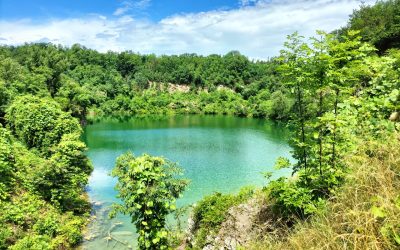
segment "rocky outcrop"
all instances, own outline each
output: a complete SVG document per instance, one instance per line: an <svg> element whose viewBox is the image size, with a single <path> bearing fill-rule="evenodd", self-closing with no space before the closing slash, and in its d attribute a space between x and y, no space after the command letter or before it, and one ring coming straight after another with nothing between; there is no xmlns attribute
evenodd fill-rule
<svg viewBox="0 0 400 250"><path fill-rule="evenodd" d="M226 219L222 224L217 234L209 235L206 240L206 244L203 248L203 250L234 250L241 246L245 245L256 237L264 232L270 232L276 229L276 218L273 218L271 208L263 198L257 197L251 199L247 202L230 208ZM196 227L195 222L190 218L188 222L187 241L190 245L196 245L195 236L194 238Z"/></svg>

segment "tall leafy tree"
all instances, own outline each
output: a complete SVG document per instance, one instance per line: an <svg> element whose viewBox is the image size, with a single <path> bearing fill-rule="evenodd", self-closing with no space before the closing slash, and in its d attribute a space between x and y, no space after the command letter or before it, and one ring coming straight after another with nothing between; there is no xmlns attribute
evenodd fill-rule
<svg viewBox="0 0 400 250"><path fill-rule="evenodd" d="M35 97L37 96L26 95L17 98L7 110L6 118L9 127L15 136L20 140L25 143L28 148L35 148L47 156L50 152L52 147L56 146L60 142L63 135L70 133L81 133L81 129L77 120L71 117L68 113L61 111L59 104L51 99Z"/></svg>
<svg viewBox="0 0 400 250"><path fill-rule="evenodd" d="M351 16L347 26L339 32L343 34L350 30L360 30L363 41L370 42L382 53L391 48L400 48L400 0L384 0L386 1L378 0L375 5L363 5L359 10L355 10Z"/></svg>
<svg viewBox="0 0 400 250"><path fill-rule="evenodd" d="M166 223L166 216L170 213L175 210L175 201L184 190L188 182L178 177L182 172L175 164L163 158L144 155L140 157L136 157L130 153L126 153L118 158L115 166L112 172L112 176L117 177L118 181L116 188L118 191L118 197L122 199L123 203L115 205L112 216L117 212L121 212L130 215L133 222L139 235L138 244L140 249L168 249L168 232L165 227Z"/></svg>
<svg viewBox="0 0 400 250"><path fill-rule="evenodd" d="M292 116L292 126L294 127L296 135L293 139L294 155L297 160L298 158L298 165L295 166L295 170L300 168L307 169L310 146L308 142L308 128L306 122L308 116L307 113L307 104L306 100L308 99L309 91L309 87L311 83L310 76L310 71L306 68L310 66L307 62L311 51L304 38L297 33L290 35L285 43L285 49L281 51L281 58L280 56L281 65L280 69L287 85L290 90L291 88L295 101L294 105L296 109Z"/></svg>

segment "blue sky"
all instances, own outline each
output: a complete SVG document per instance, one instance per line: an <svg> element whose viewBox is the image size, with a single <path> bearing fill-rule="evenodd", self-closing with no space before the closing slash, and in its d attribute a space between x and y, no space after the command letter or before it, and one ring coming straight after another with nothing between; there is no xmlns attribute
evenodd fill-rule
<svg viewBox="0 0 400 250"><path fill-rule="evenodd" d="M106 16L111 16L118 8L122 8L129 4L131 8L123 14L133 14L138 17L151 19L153 21L158 21L165 17L177 14L203 12L215 10L226 10L240 7L243 3L236 0L215 0L211 1L193 0L177 0L129 1L107 0L35 0L0 0L0 17L7 19L12 19L17 20L23 18L30 18L34 20L40 20L44 18L52 18L56 17L61 18L81 16L88 13L95 13ZM251 1L246 4L251 4Z"/></svg>
<svg viewBox="0 0 400 250"><path fill-rule="evenodd" d="M110 50L117 51L130 50L141 53L170 54L193 53L206 55L215 53L224 54L232 50L238 50L253 59L265 59L278 54L287 35L297 31L306 37L313 36L316 30L332 31L344 25L352 11L360 6L361 0L215 0L211 1L197 0L54 0L0 0L0 44L18 45L27 42L50 42L69 46L76 43L104 52ZM365 0L365 4L372 4L376 0Z"/></svg>

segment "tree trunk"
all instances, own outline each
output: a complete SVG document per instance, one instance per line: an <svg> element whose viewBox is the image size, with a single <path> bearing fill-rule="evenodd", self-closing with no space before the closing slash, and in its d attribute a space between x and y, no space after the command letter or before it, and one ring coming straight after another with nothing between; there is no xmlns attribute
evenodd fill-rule
<svg viewBox="0 0 400 250"><path fill-rule="evenodd" d="M306 148L304 147L305 143L305 130L304 113L302 100L301 89L299 84L297 84L297 94L299 114L300 118L301 134L301 141L303 144L303 150L302 157L301 161L303 165L303 168L306 169L307 167L307 157Z"/></svg>
<svg viewBox="0 0 400 250"><path fill-rule="evenodd" d="M331 163L335 169L336 166L336 145L337 135L336 137L337 130L336 132L337 126L337 111L339 95L339 89L336 89L335 91L335 95L334 112L334 117L333 134L332 150L332 154Z"/></svg>
<svg viewBox="0 0 400 250"><path fill-rule="evenodd" d="M323 144L322 135L322 125L320 121L319 126L319 133L318 137L319 149L319 170L321 176L322 174L322 155L323 149L322 142ZM319 92L319 108L318 117L320 118L322 115L323 109L322 104L323 106L323 94L321 89Z"/></svg>

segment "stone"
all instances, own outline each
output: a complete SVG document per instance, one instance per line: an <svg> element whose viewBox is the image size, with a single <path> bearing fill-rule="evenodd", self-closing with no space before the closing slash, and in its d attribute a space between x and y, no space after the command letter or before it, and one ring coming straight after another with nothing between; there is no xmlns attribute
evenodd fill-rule
<svg viewBox="0 0 400 250"><path fill-rule="evenodd" d="M209 244L205 246L204 245L203 250L214 250L214 246L210 244Z"/></svg>
<svg viewBox="0 0 400 250"><path fill-rule="evenodd" d="M394 112L390 115L389 120L394 122L395 121L399 121L400 119L400 112Z"/></svg>
<svg viewBox="0 0 400 250"><path fill-rule="evenodd" d="M225 240L224 242L225 246L225 249L231 250L235 250L237 247L237 243L236 239L233 238L228 236Z"/></svg>

